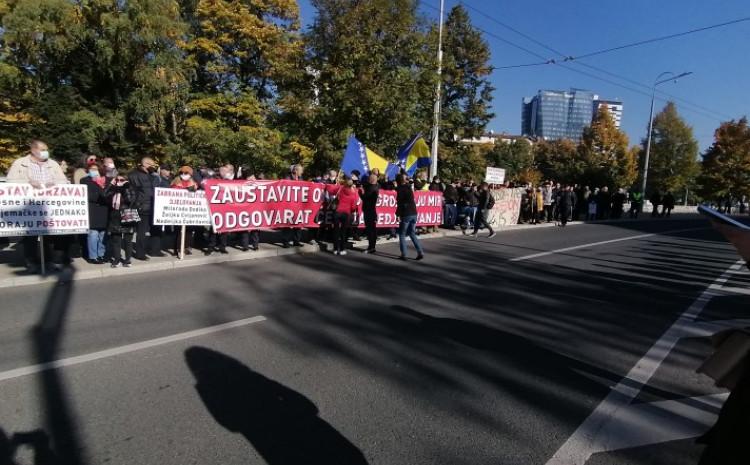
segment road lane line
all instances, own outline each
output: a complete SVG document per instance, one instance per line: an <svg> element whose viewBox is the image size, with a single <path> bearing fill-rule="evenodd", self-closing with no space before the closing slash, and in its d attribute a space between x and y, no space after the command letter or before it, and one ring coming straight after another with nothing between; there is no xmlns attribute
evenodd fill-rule
<svg viewBox="0 0 750 465"><path fill-rule="evenodd" d="M612 424L640 392L643 386L647 384L680 339L685 336L689 325L694 324L695 320L713 298L720 295L712 286L725 284L730 278L731 273L744 266L744 261L738 261L718 277L701 294L632 368L629 372L609 393L548 461L545 465L584 465L593 454L607 450L607 445L612 443L614 437L627 435L627 429L636 426L620 422L616 426Z"/></svg>
<svg viewBox="0 0 750 465"><path fill-rule="evenodd" d="M510 259L511 262L518 262L570 251L585 248L632 240L636 240L669 233L675 233L686 232L710 229L709 227L702 227L698 228L694 228L671 230L655 233L651 233L624 237L610 240L602 241L580 245L527 255Z"/></svg>
<svg viewBox="0 0 750 465"><path fill-rule="evenodd" d="M267 319L263 316L255 316L222 324L135 343L77 356L57 360L50 362L23 367L6 371L0 373L0 382L17 378L49 370L76 365L146 349L184 340L211 334L264 321Z"/></svg>

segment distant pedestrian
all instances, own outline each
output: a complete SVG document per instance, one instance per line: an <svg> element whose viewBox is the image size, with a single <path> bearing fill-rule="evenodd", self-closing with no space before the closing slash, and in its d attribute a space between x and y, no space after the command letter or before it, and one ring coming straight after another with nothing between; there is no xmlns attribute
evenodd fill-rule
<svg viewBox="0 0 750 465"><path fill-rule="evenodd" d="M675 199L672 193L668 191L664 196L662 200L663 207L660 216L663 217L670 217L671 213L675 206Z"/></svg>
<svg viewBox="0 0 750 465"><path fill-rule="evenodd" d="M658 189L654 191L649 199L652 205L652 212L651 217L659 217L659 207L662 203L662 197Z"/></svg>
<svg viewBox="0 0 750 465"><path fill-rule="evenodd" d="M643 203L643 193L636 191L631 191L629 196L630 204L630 208L629 213L631 219L638 219L638 214L642 211Z"/></svg>
<svg viewBox="0 0 750 465"><path fill-rule="evenodd" d="M362 187L360 191L360 195L362 202L362 211L365 227L365 232L368 242L368 247L365 253L375 253L376 249L377 233L377 203L379 195L378 175L372 174L367 178L367 182Z"/></svg>
<svg viewBox="0 0 750 465"><path fill-rule="evenodd" d="M572 212L575 206L576 198L572 186L566 186L561 192L559 196L559 207L560 225L564 228L572 215Z"/></svg>
<svg viewBox="0 0 750 465"><path fill-rule="evenodd" d="M405 175L401 174L397 177L397 209L396 213L400 220L399 230L400 260L406 260L407 247L406 244L406 236L409 236L417 251L417 260L422 260L424 257L423 250L416 234L417 210L413 192L411 187L407 182Z"/></svg>
<svg viewBox="0 0 750 465"><path fill-rule="evenodd" d="M612 210L611 217L615 219L621 219L624 212L624 205L627 199L624 188L620 188L617 193L612 196Z"/></svg>
<svg viewBox="0 0 750 465"><path fill-rule="evenodd" d="M485 226L489 231L489 238L495 237L493 236L497 235L489 223L489 212L494 206L495 202L491 192L490 192L488 183L484 182L479 187L479 193L478 208L475 220L474 230L471 236L477 236L479 229Z"/></svg>

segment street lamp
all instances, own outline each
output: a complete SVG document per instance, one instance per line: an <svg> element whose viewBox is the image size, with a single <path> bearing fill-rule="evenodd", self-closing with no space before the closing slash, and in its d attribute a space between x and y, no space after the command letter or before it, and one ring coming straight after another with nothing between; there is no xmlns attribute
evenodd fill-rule
<svg viewBox="0 0 750 465"><path fill-rule="evenodd" d="M661 84L671 81L677 82L676 81L681 78L692 74L692 72L684 72L678 75L671 72L662 72L656 79L652 88L652 94L650 115L647 142L641 191L645 201L648 171L652 136L653 124L654 103L656 87ZM667 75L671 75L670 77L666 77Z"/></svg>

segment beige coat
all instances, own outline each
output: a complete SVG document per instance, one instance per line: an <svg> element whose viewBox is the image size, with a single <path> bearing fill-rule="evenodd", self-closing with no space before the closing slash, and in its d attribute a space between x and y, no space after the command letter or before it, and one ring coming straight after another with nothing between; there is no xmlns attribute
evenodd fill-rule
<svg viewBox="0 0 750 465"><path fill-rule="evenodd" d="M14 161L9 170L6 178L6 182L11 183L28 183L31 181L29 177L29 167L31 163L35 163L31 160L31 155L27 155ZM48 171L50 175L49 178L56 184L66 184L70 182L65 176L60 166L56 161L49 159L41 166Z"/></svg>

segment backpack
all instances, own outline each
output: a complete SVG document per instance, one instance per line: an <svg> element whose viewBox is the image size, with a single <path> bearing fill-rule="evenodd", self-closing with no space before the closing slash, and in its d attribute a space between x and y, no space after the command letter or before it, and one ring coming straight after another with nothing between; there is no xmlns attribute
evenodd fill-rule
<svg viewBox="0 0 750 465"><path fill-rule="evenodd" d="M487 209L490 210L495 206L495 201L494 197L491 192L488 191L487 193L488 197L487 204Z"/></svg>

